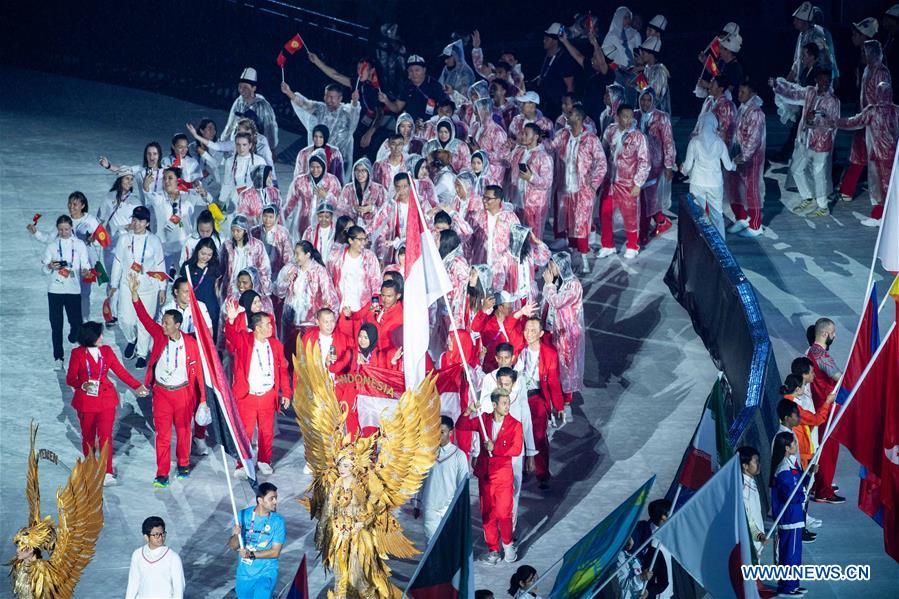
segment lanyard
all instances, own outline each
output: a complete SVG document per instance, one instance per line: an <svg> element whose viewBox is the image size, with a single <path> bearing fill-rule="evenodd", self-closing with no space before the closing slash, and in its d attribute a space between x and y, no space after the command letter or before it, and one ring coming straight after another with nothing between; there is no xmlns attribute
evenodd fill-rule
<svg viewBox="0 0 899 599"><path fill-rule="evenodd" d="M181 213L181 192L179 191L177 200L169 200L172 210L172 214L176 216Z"/></svg>
<svg viewBox="0 0 899 599"><path fill-rule="evenodd" d="M253 534L257 532L254 525L255 521L255 508L252 512L250 523L249 530L247 534L246 545L248 546L255 547L256 544L253 541ZM270 516L266 516L265 520L261 522L262 526L259 530L256 540L258 542L261 538L270 517Z"/></svg>
<svg viewBox="0 0 899 599"><path fill-rule="evenodd" d="M267 344L267 353L268 371L266 372L262 362L258 347L254 347L254 353L257 359L261 372L264 377L269 377L273 376L272 359L272 353L271 346ZM254 514L255 517L255 511Z"/></svg>
<svg viewBox="0 0 899 599"><path fill-rule="evenodd" d="M169 375L172 375L178 367L178 356L181 348L180 343L176 348L174 362L174 367L170 367L170 352L171 340L166 346L166 365Z"/></svg>
<svg viewBox="0 0 899 599"><path fill-rule="evenodd" d="M72 242L70 267L75 269L75 249L74 242ZM62 246L61 239L57 239L58 243L58 250L60 262L64 260L64 258Z"/></svg>
<svg viewBox="0 0 899 599"><path fill-rule="evenodd" d="M85 363L88 375L88 379L94 380L98 380L103 376L103 372L104 360L101 352L99 355L99 370L98 374L97 379L94 379L90 365L90 360L86 356ZM90 355L89 351L87 355Z"/></svg>
<svg viewBox="0 0 899 599"><path fill-rule="evenodd" d="M109 216L106 220L106 225L108 228L112 220L121 206L124 205L127 200L130 197L131 193L130 191L125 193L121 199L117 196L114 202L114 206L113 210Z"/></svg>
<svg viewBox="0 0 899 599"><path fill-rule="evenodd" d="M203 270L198 281L195 286L195 289L198 289L202 284L204 280L208 270L208 266L203 269Z"/></svg>
<svg viewBox="0 0 899 599"><path fill-rule="evenodd" d="M232 178L236 187L237 185L237 167L238 159L242 156L238 155L235 155L232 165ZM250 168L253 164L253 153L246 156L249 158L248 163L244 171L243 177L243 181L246 183Z"/></svg>
<svg viewBox="0 0 899 599"><path fill-rule="evenodd" d="M147 246L148 237L145 237L141 256L140 264L143 265ZM131 248L130 246L132 257L135 258L134 247L134 235L132 235Z"/></svg>

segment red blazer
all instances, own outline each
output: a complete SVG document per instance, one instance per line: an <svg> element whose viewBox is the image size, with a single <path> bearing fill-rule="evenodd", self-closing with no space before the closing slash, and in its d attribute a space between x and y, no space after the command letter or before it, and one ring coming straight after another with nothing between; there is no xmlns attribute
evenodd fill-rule
<svg viewBox="0 0 899 599"><path fill-rule="evenodd" d="M564 409L564 397L561 387L559 371L559 359L557 351L549 344L541 342L540 347L538 363L538 371L540 390L542 396L549 403L549 407L558 412ZM516 362L526 349L526 347L517 353Z"/></svg>
<svg viewBox="0 0 899 599"><path fill-rule="evenodd" d="M382 353L376 348L369 354L369 359L367 364L373 367L384 368L390 368L389 359L385 360ZM360 371L361 367L356 360L359 353L360 353L358 347L353 347L350 351L350 364L349 371L355 373Z"/></svg>
<svg viewBox="0 0 899 599"><path fill-rule="evenodd" d="M472 321L471 330L480 333L480 342L486 349L483 368L484 372L491 372L497 368L495 357L495 348L499 343L508 342L512 344L516 355L526 345L523 335L523 320L516 319L512 314L506 316L503 324L507 337L501 333L495 312L489 315L480 310Z"/></svg>
<svg viewBox="0 0 899 599"><path fill-rule="evenodd" d="M336 362L328 367L329 371L336 376L343 374L349 371L353 354L350 339L336 328L332 334L332 340L336 356ZM310 344L314 344L319 342L319 329L315 327L306 332L302 338L302 347L305 348Z"/></svg>
<svg viewBox="0 0 899 599"><path fill-rule="evenodd" d="M111 347L104 345L99 348L103 366L101 372L99 362L95 361L86 347L78 346L72 350L65 383L74 389L74 396L72 402L73 408L79 412L97 412L107 409L114 409L119 403L116 387L108 376L111 369L120 380L133 389L137 389L141 384L139 380L132 376L120 362ZM81 390L81 385L91 379L100 380L98 396L91 396ZM87 374L90 367L90 376Z"/></svg>
<svg viewBox="0 0 899 599"><path fill-rule="evenodd" d="M371 312L366 316L365 321L374 324L378 330L378 338L377 349L383 352L387 352L387 356L388 362L395 350L403 345L402 333L403 319L403 301L398 301L394 306L379 313ZM380 314L381 318L377 318Z"/></svg>
<svg viewBox="0 0 899 599"><path fill-rule="evenodd" d="M233 366L232 389L236 399L241 400L249 395L249 389L248 374L254 346L254 335L245 328L240 328L236 318L233 324L228 322L226 317L224 333L232 348ZM275 389L283 397L291 397L291 383L283 346L276 338L270 336L268 340L272 350L275 370Z"/></svg>
<svg viewBox="0 0 899 599"><path fill-rule="evenodd" d="M481 450L478 456L473 473L479 478L486 477L492 478L505 469L509 475L509 483L512 483L512 457L521 455L523 446L522 424L508 413L504 419L500 430L495 440L492 455L486 450L486 439L481 431L477 416L467 417L463 415L457 420L457 429L478 432L480 436ZM494 423L493 413L480 415L487 434L491 436Z"/></svg>
<svg viewBox="0 0 899 599"><path fill-rule="evenodd" d="M249 330L249 326L247 318L247 313L242 308L235 318L235 326L240 330ZM271 319L273 334L273 338L275 338L277 334L277 320L274 311L268 313ZM225 349L230 354L234 354L234 348L230 345L230 341L226 338L225 343ZM225 319L227 322L227 317Z"/></svg>
<svg viewBox="0 0 899 599"><path fill-rule="evenodd" d="M141 323L151 336L153 341L150 357L147 364L145 379L145 384L149 389L155 382L155 366L170 339L165 334L161 325L152 319L141 301L137 300L133 302L136 313ZM203 370L200 360L198 344L193 335L182 333L182 337L184 342L188 381L188 389L201 401L205 401L205 384Z"/></svg>

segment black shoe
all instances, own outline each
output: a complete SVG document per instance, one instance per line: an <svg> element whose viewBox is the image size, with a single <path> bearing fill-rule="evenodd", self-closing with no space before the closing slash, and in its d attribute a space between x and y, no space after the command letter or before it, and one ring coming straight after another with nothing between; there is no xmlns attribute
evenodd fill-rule
<svg viewBox="0 0 899 599"><path fill-rule="evenodd" d="M838 485L832 484L834 485L831 485L832 490L836 493L837 492L841 489L840 488Z"/></svg>
<svg viewBox="0 0 899 599"><path fill-rule="evenodd" d="M118 320L117 318L113 318L105 323L105 325L107 329L114 328L117 324Z"/></svg>
<svg viewBox="0 0 899 599"><path fill-rule="evenodd" d="M540 480L538 483L538 488L541 490L545 490L549 489L550 485L548 480Z"/></svg>
<svg viewBox="0 0 899 599"><path fill-rule="evenodd" d="M124 350L123 355L126 359L130 359L134 357L135 351L135 343L128 343Z"/></svg>
<svg viewBox="0 0 899 599"><path fill-rule="evenodd" d="M189 477L191 470L190 466L184 466L186 467L178 466L176 477L179 479L185 479Z"/></svg>
<svg viewBox="0 0 899 599"><path fill-rule="evenodd" d="M800 586L796 590L803 593L807 593L808 591L808 589Z"/></svg>
<svg viewBox="0 0 899 599"><path fill-rule="evenodd" d="M160 488L167 488L169 485L169 476L157 476L152 483L153 487Z"/></svg>
<svg viewBox="0 0 899 599"><path fill-rule="evenodd" d="M76 334L72 333L70 333L67 338L69 342L69 343L76 344L78 339Z"/></svg>
<svg viewBox="0 0 899 599"><path fill-rule="evenodd" d="M802 535L802 543L811 543L815 542L817 535L811 532L804 528Z"/></svg>
<svg viewBox="0 0 899 599"><path fill-rule="evenodd" d="M820 503L837 504L841 504L846 502L846 498L835 494L831 496L824 498L820 498L816 497L814 501Z"/></svg>
<svg viewBox="0 0 899 599"><path fill-rule="evenodd" d="M135 363L135 368L139 369L143 369L146 368L147 364L146 358L142 357L138 357L138 358Z"/></svg>

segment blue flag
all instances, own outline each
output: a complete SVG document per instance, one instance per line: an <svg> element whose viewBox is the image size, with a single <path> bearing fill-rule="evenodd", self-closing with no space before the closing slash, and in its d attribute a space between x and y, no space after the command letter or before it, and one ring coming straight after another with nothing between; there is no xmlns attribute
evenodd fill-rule
<svg viewBox="0 0 899 599"><path fill-rule="evenodd" d="M570 599L587 597L617 563L617 557L631 535L646 502L655 478L655 475L565 553L560 571L556 579L549 599Z"/></svg>

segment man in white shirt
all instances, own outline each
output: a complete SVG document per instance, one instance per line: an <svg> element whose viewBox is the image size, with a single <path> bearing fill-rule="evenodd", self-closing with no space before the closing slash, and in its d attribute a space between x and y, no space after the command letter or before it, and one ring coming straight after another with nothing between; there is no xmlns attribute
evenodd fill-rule
<svg viewBox="0 0 899 599"><path fill-rule="evenodd" d="M146 543L132 553L125 599L182 599L185 585L182 562L178 554L165 545L166 536L165 523L160 517L152 516L145 519L142 525L142 530Z"/></svg>
<svg viewBox="0 0 899 599"><path fill-rule="evenodd" d="M755 546L756 553L760 552L767 539L765 533L765 525L760 502L760 498L756 478L760 471L759 460L759 452L754 447L742 446L737 451L740 460L742 472L742 490L745 510L749 526L750 536Z"/></svg>
<svg viewBox="0 0 899 599"><path fill-rule="evenodd" d="M111 302L118 301L118 310L119 326L127 342L123 355L127 359L138 356L135 366L139 369L145 368L147 363L146 359L150 348L150 334L139 323L128 292L115 297L117 290L123 286L127 288L128 275L136 274L139 282L138 295L148 313L155 314L158 304L165 302L165 283L155 276L165 277L165 257L162 244L158 237L147 230L150 222L150 212L145 206L137 206L132 211L131 231L121 236L115 249L108 294Z"/></svg>
<svg viewBox="0 0 899 599"><path fill-rule="evenodd" d="M420 496L424 518L424 527L426 536L429 540L435 533L453 498L458 487L469 475L468 461L464 452L450 441L450 436L454 428L454 423L452 419L446 416L441 416L440 437L440 445L435 463L424 482ZM414 512L417 519L420 511L417 507Z"/></svg>
<svg viewBox="0 0 899 599"><path fill-rule="evenodd" d="M162 306L161 313L164 313L169 310L176 310L182 314L183 323L181 329L183 333L196 334L196 323L193 316L190 301L190 292L187 278L180 277L174 281L172 288L172 299ZM198 304L201 312L201 317L208 327L212 328L212 322L205 303L198 300Z"/></svg>
<svg viewBox="0 0 899 599"><path fill-rule="evenodd" d="M499 369L485 375L481 389L481 412L492 413L493 408L490 394L499 387L510 392L510 414L522 424L523 440L523 453L512 458L513 476L513 530L517 523L517 515L524 471L532 473L535 467L534 456L538 454L534 441L532 419L525 386L518 381L518 374L512 367L513 353L508 348L508 344L504 343L497 346L496 359ZM479 453L473 450L473 455Z"/></svg>
<svg viewBox="0 0 899 599"><path fill-rule="evenodd" d="M256 125L258 134L265 136L273 154L278 144L278 127L274 110L268 101L260 94L256 94L257 82L257 74L256 69L247 66L243 71L239 80L238 87L239 96L235 100L230 111L228 121L221 135L222 140L233 139L237 131L239 121L244 118L250 118Z"/></svg>

